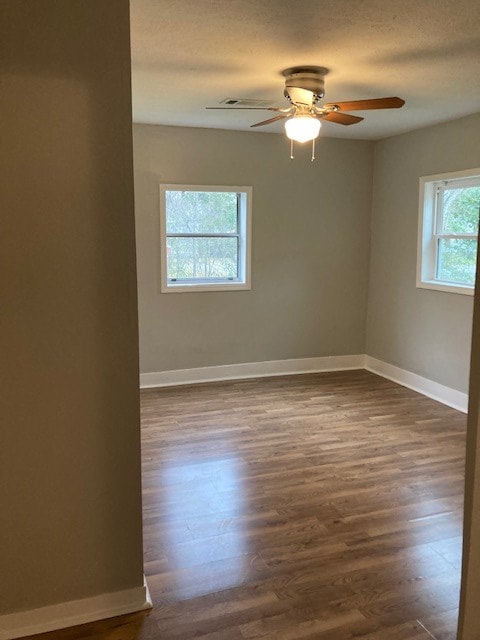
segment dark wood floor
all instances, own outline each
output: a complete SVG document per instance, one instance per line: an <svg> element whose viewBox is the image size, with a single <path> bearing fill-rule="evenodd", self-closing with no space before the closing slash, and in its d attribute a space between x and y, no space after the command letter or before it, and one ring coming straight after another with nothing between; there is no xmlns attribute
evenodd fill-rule
<svg viewBox="0 0 480 640"><path fill-rule="evenodd" d="M345 640L355 638L375 640L454 640L459 590L466 416L366 371L355 371L242 381L144 391L142 395L145 567L155 609L148 615L133 615L44 635L37 638L117 640L188 640L194 638L205 640Z"/></svg>

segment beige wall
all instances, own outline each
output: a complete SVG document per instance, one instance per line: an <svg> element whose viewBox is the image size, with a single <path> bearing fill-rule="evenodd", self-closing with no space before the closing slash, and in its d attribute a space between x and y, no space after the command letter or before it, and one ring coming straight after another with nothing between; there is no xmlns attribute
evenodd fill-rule
<svg viewBox="0 0 480 640"><path fill-rule="evenodd" d="M480 166L480 113L460 120L415 131L378 142L375 147L369 294L367 333L367 354L464 392L468 390L468 379L473 298L468 296L416 288L416 266L419 177Z"/></svg>
<svg viewBox="0 0 480 640"><path fill-rule="evenodd" d="M128 0L51 1L19 2L14 0L1 3L0 23L5 27L1 39L1 158L0 312L2 423L0 433L0 613L12 612L142 585L138 362L131 135L131 115Z"/></svg>
<svg viewBox="0 0 480 640"><path fill-rule="evenodd" d="M480 289L480 273L477 267L477 289L475 297L469 396L469 413L468 417L465 492L462 585L460 603L459 626L459 640L477 640L480 636L480 617L478 613L478 604L480 600L480 495L480 431L479 427L480 415Z"/></svg>
<svg viewBox="0 0 480 640"><path fill-rule="evenodd" d="M373 143L322 138L315 163L309 163L307 148L292 163L288 156L288 144L282 135L143 125L134 126L134 144L140 316L141 372L146 372L244 362L358 353L362 352L461 391L467 392L473 301L472 297L415 288L418 214L418 177L480 166L480 114ZM211 184L242 184L254 186L253 285L252 292L160 294L158 187L160 182ZM372 174L374 186L371 219L369 224L369 203ZM371 260L368 287L364 264ZM369 300L367 314L364 301L367 289ZM372 145L375 149L373 167L370 163Z"/></svg>
<svg viewBox="0 0 480 640"><path fill-rule="evenodd" d="M134 125L134 147L141 370L147 372L235 363L319 356L364 353L369 237L369 223L372 171L372 143L323 138L317 146L317 160L310 163L310 147L299 148L294 162L289 159L289 145L283 135L142 125ZM161 182L170 183L253 186L253 206L252 291L160 294L159 259L159 187Z"/></svg>

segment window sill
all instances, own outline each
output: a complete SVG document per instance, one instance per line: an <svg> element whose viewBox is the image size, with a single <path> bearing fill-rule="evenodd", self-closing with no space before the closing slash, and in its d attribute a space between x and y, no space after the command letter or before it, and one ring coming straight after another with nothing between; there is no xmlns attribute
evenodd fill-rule
<svg viewBox="0 0 480 640"><path fill-rule="evenodd" d="M183 293L188 292L192 293L209 292L231 291L250 290L252 286L248 283L238 282L236 283L230 282L224 284L220 283L210 284L202 284L198 283L171 285L162 284L161 291L163 293Z"/></svg>
<svg viewBox="0 0 480 640"><path fill-rule="evenodd" d="M428 281L423 281L417 281L416 287L419 288L458 294L473 296L475 291L475 287L466 285L450 283L443 282L434 280Z"/></svg>

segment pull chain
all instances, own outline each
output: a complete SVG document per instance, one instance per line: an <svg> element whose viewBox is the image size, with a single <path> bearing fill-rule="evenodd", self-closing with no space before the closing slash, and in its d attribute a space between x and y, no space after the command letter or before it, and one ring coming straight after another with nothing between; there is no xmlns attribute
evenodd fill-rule
<svg viewBox="0 0 480 640"><path fill-rule="evenodd" d="M290 141L290 159L293 160L294 158L294 141L292 138ZM315 159L315 139L313 139L312 142L312 152L311 161L313 162Z"/></svg>

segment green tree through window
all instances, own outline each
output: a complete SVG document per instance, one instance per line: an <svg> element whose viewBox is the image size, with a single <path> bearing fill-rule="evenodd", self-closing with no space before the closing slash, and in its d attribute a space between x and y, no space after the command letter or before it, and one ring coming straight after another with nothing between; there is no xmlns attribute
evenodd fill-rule
<svg viewBox="0 0 480 640"><path fill-rule="evenodd" d="M475 281L477 246L480 206L480 186L474 186L463 188L448 188L448 183L441 191L441 205L440 228L438 232L437 279L441 281L473 285Z"/></svg>
<svg viewBox="0 0 480 640"><path fill-rule="evenodd" d="M167 227L167 259L168 279L184 279L199 278L203 279L220 278L236 278L238 274L237 254L238 248L237 193L225 192L168 191L166 195Z"/></svg>

